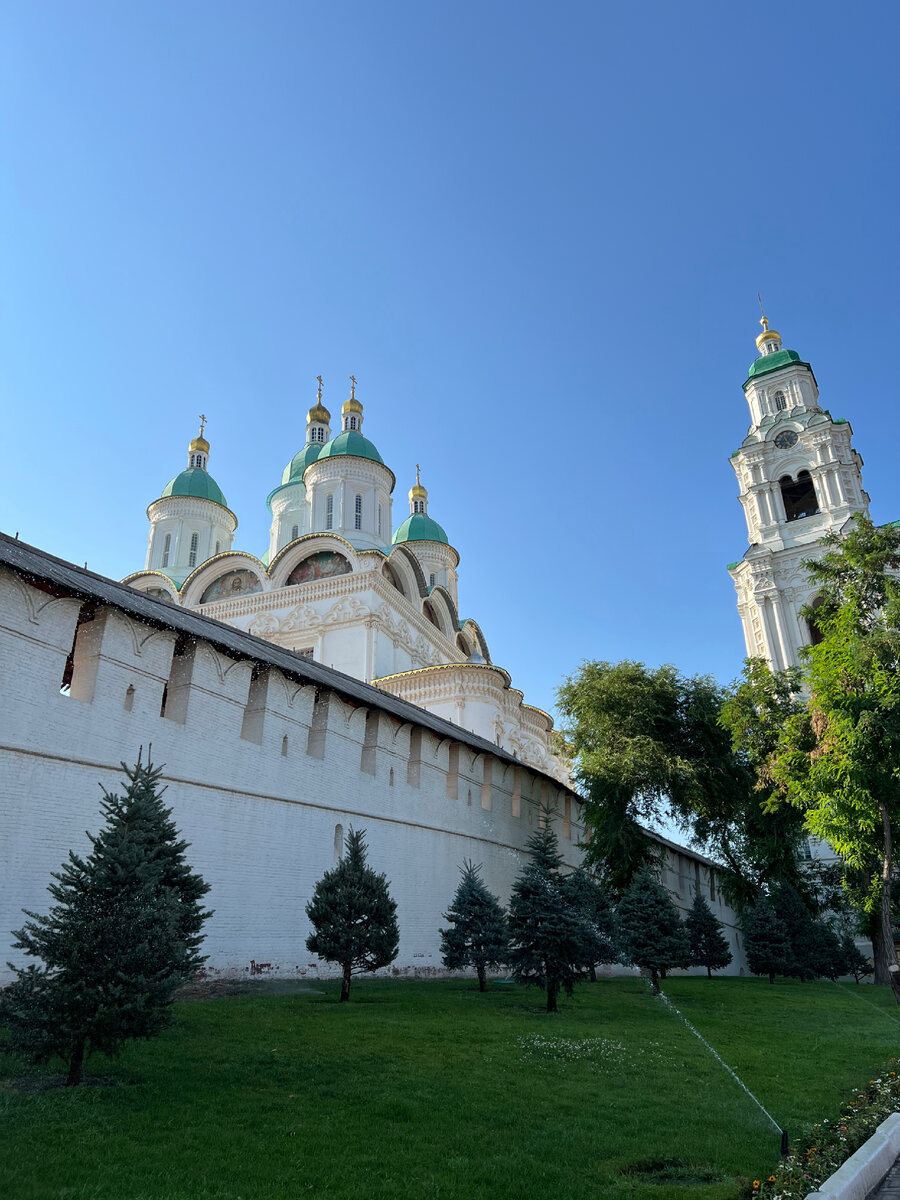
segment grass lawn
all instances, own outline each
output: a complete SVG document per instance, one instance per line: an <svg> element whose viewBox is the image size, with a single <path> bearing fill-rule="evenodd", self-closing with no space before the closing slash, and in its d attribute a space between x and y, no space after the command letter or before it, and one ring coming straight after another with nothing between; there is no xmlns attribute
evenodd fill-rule
<svg viewBox="0 0 900 1200"><path fill-rule="evenodd" d="M741 1196L746 1180L768 1175L778 1155L779 1136L735 1082L638 978L625 978L581 985L556 1017L542 1014L540 992L497 983L483 997L472 982L355 981L350 1004L338 1005L336 983L319 995L250 995L180 1003L173 1028L155 1042L132 1044L119 1061L92 1060L87 1071L118 1079L119 1086L21 1092L11 1081L23 1074L22 1066L0 1056L0 1194L7 1200L56 1197L122 1200L273 1200L304 1195L362 1200L429 1197L540 1200L569 1196L728 1200ZM742 979L679 978L664 984L669 995L789 1132L834 1113L847 1089L867 1081L878 1064L900 1053L900 1014L887 989Z"/></svg>

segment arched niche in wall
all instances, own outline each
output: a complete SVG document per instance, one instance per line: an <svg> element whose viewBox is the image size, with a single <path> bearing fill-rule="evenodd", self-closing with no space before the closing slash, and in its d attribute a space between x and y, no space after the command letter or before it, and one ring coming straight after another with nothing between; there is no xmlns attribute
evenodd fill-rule
<svg viewBox="0 0 900 1200"><path fill-rule="evenodd" d="M328 550L317 552L303 559L291 572L286 581L286 587L350 573L352 569L351 565L345 557L335 551Z"/></svg>
<svg viewBox="0 0 900 1200"><path fill-rule="evenodd" d="M385 562L382 567L382 575L390 582L393 587L403 595L407 597L407 591L405 590L402 578L399 572L395 571L390 563Z"/></svg>
<svg viewBox="0 0 900 1200"><path fill-rule="evenodd" d="M146 595L172 602L173 598L172 594L162 587L151 586L141 589Z"/></svg>
<svg viewBox="0 0 900 1200"><path fill-rule="evenodd" d="M199 603L204 604L254 593L261 591L263 586L261 581L254 572L244 569L238 569L224 573L206 587L201 596Z"/></svg>
<svg viewBox="0 0 900 1200"><path fill-rule="evenodd" d="M819 513L819 507L814 484L809 471L800 469L795 482L790 475L782 476L779 482L787 521L797 520Z"/></svg>

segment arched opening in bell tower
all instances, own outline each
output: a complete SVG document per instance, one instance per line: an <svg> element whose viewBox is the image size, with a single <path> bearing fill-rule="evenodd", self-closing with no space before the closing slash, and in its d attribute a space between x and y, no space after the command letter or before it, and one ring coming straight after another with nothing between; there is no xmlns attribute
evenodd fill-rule
<svg viewBox="0 0 900 1200"><path fill-rule="evenodd" d="M789 475L782 476L779 482L787 522L815 515L820 511L813 481L809 472L802 469L798 474L796 481Z"/></svg>

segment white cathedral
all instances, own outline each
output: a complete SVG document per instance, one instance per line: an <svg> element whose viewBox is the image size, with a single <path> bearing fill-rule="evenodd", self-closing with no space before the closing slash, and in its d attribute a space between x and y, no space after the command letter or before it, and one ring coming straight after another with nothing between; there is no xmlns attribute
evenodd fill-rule
<svg viewBox="0 0 900 1200"><path fill-rule="evenodd" d="M458 615L458 556L441 525L428 514L428 493L418 477L409 492L409 512L395 529L392 503L396 477L363 429L364 413L352 375L350 393L341 410L341 430L333 435L330 412L323 406L321 376L315 405L307 411L305 444L284 468L281 482L266 499L272 517L268 552L262 557L232 548L238 521L208 469L210 447L203 430L189 444L187 468L170 481L148 508L150 532L145 568L122 581L135 589L203 613L381 688L491 741L525 763L568 783L568 766L556 753L552 717L525 702L506 671L492 663L486 640L476 620Z"/></svg>

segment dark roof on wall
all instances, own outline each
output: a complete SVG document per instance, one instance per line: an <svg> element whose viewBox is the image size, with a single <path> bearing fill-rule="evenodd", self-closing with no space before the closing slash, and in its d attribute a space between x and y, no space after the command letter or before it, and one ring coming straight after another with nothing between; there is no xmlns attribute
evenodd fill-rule
<svg viewBox="0 0 900 1200"><path fill-rule="evenodd" d="M414 724L427 729L444 739L458 742L509 764L521 766L563 788L558 780L510 754L493 743L422 708L348 675L209 617L172 604L55 557L0 532L0 562L24 578L44 582L60 593L86 600L96 600L125 612L132 618L146 624L175 631L210 643L233 657L253 659L304 683L329 689L358 705L382 710L400 722Z"/></svg>

